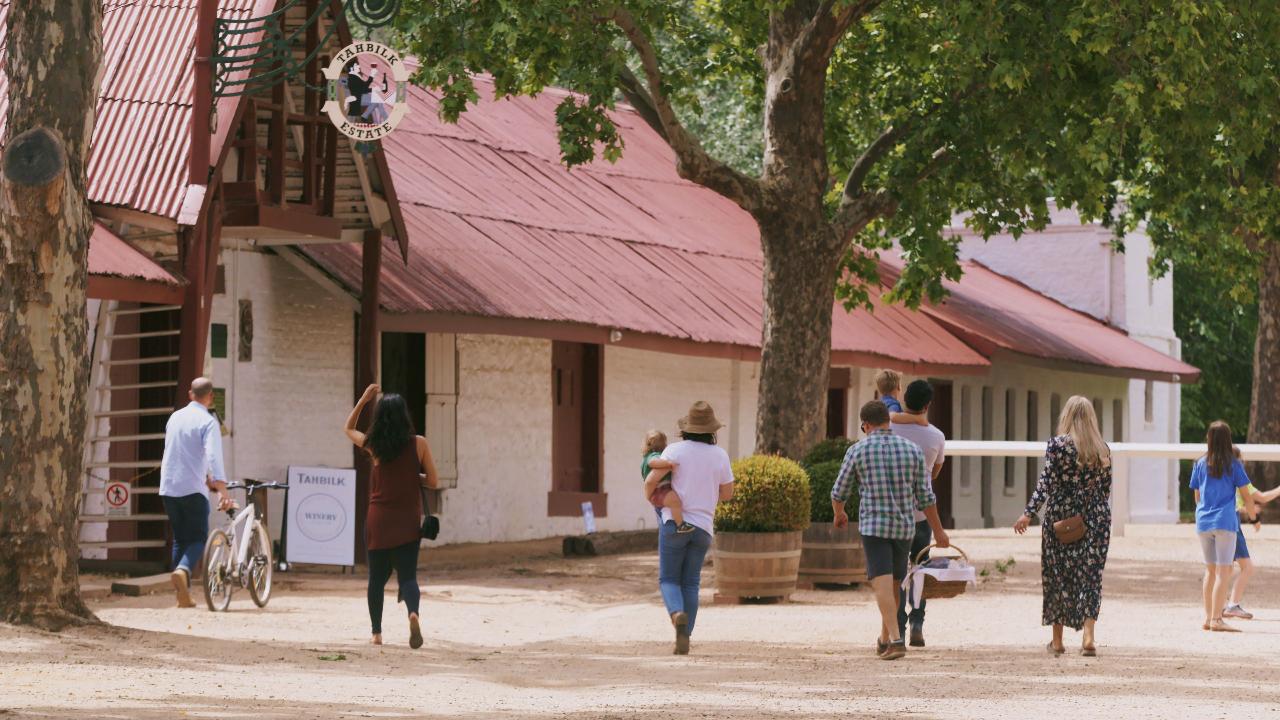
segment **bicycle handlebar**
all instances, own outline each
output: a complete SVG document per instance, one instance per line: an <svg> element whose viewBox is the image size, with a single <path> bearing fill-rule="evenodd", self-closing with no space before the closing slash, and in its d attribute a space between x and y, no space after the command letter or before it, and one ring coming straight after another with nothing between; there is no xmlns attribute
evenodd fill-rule
<svg viewBox="0 0 1280 720"><path fill-rule="evenodd" d="M262 489L288 489L289 485L285 483L276 482L262 483L246 479L245 481L238 483L231 483L226 486L226 490L241 489L253 490Z"/></svg>

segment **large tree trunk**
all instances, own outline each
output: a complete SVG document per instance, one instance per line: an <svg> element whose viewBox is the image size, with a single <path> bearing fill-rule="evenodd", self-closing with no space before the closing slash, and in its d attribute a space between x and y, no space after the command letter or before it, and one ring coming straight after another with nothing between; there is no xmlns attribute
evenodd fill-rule
<svg viewBox="0 0 1280 720"><path fill-rule="evenodd" d="M820 217L817 223L802 223L785 217L760 223L764 252L764 303L762 353L756 426L756 452L798 458L814 443L822 438L825 425L833 310L838 252L833 252L832 231Z"/></svg>
<svg viewBox="0 0 1280 720"><path fill-rule="evenodd" d="M96 103L97 74L101 50L101 8L96 0L11 3L8 18L6 70L9 82L8 135L3 157L4 184L0 199L0 549L0 620L57 629L93 618L79 596L77 523L85 429L85 397L88 380L86 300L87 246L93 223L86 200L85 162Z"/></svg>
<svg viewBox="0 0 1280 720"><path fill-rule="evenodd" d="M769 41L762 54L767 73L764 125L765 149L761 180L766 192L765 200L753 213L759 226L764 260L764 303L761 364L756 425L756 452L798 458L823 435L831 342L831 325L837 266L843 244L826 216L823 199L829 187L824 118L828 55L815 44L801 40L819 4L814 0L799 0L771 12Z"/></svg>
<svg viewBox="0 0 1280 720"><path fill-rule="evenodd" d="M1258 309L1258 325L1254 352L1252 392L1248 438L1250 443L1280 443L1280 378L1280 239L1273 238L1265 241L1262 249L1265 254L1259 280ZM1268 489L1280 485L1280 463L1252 463L1249 469L1251 478L1260 489ZM1271 516L1280 515L1280 511L1271 508Z"/></svg>

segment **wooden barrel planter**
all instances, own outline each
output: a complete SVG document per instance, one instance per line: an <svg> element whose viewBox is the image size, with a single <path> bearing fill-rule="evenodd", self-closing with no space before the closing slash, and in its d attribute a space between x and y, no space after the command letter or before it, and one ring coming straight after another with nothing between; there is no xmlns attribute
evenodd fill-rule
<svg viewBox="0 0 1280 720"><path fill-rule="evenodd" d="M728 598L787 598L795 591L800 564L802 531L793 532L747 533L720 532L715 535L713 555L718 595Z"/></svg>
<svg viewBox="0 0 1280 720"><path fill-rule="evenodd" d="M857 523L852 522L843 529L836 529L832 522L814 522L803 534L799 574L799 581L802 585L863 583L867 580L864 554Z"/></svg>

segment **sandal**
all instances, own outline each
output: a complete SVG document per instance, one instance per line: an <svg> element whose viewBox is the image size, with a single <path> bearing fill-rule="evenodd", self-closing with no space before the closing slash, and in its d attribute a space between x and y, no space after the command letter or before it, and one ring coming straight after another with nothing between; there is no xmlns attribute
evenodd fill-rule
<svg viewBox="0 0 1280 720"><path fill-rule="evenodd" d="M416 615L409 616L410 638L409 644L411 649L417 649L421 647L423 643L423 638L420 627L419 617Z"/></svg>
<svg viewBox="0 0 1280 720"><path fill-rule="evenodd" d="M1237 633L1242 631L1230 625L1229 625L1220 618L1214 620L1210 623L1209 630L1216 632L1224 632Z"/></svg>
<svg viewBox="0 0 1280 720"><path fill-rule="evenodd" d="M1081 655L1085 657L1097 657L1096 647L1092 646L1082 646L1081 651Z"/></svg>
<svg viewBox="0 0 1280 720"><path fill-rule="evenodd" d="M1054 656L1062 656L1065 652L1065 648L1061 648L1055 647L1051 640L1046 646L1047 651Z"/></svg>

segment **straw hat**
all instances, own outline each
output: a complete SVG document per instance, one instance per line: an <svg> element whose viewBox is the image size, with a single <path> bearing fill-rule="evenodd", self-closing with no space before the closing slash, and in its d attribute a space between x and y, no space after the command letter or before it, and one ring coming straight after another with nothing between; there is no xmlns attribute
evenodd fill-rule
<svg viewBox="0 0 1280 720"><path fill-rule="evenodd" d="M691 407L687 415L677 421L678 428L683 432L698 434L710 434L715 432L724 425L716 417L714 411L710 405L704 401L697 401Z"/></svg>

